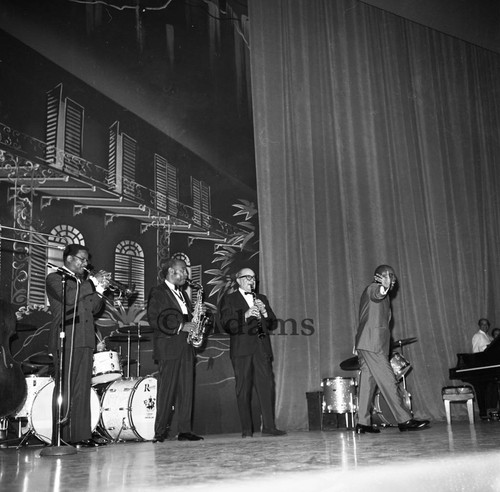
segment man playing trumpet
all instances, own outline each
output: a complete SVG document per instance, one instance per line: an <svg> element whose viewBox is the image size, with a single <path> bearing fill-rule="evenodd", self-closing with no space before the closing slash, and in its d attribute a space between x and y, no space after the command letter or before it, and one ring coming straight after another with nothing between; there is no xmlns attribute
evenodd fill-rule
<svg viewBox="0 0 500 492"><path fill-rule="evenodd" d="M102 445L92 439L91 416L91 384L93 360L93 353L96 346L96 339L94 327L94 318L100 314L104 307L102 294L109 285L105 272L100 272L85 280L85 268L89 261L89 249L79 244L69 244L63 252L64 267L57 268L57 271L49 274L46 279L46 288L53 320L49 337L49 351L53 356L55 370L59 371L59 357L64 356L64 362L62 378L64 383L62 409L61 438L64 442L85 447ZM60 349L60 338L62 315L64 311L64 353Z"/></svg>

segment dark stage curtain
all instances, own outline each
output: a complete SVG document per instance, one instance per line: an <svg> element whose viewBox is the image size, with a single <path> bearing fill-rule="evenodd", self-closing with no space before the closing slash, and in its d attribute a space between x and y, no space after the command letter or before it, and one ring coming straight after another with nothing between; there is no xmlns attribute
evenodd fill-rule
<svg viewBox="0 0 500 492"><path fill-rule="evenodd" d="M417 337L419 341L403 349L413 368L407 379L416 416L445 419L440 387L449 384L448 369L456 365L456 353L471 351L471 338L481 316L500 326L499 248L500 242L499 200L500 56L354 0L253 0L249 2L251 60L261 245L261 290L268 294L278 317L297 321L288 321L274 338L278 425L290 429L307 428L306 392L319 390L322 378L357 375L340 369L339 363L352 355L360 295L377 265L385 262L395 267L400 283L393 301L394 339Z"/></svg>

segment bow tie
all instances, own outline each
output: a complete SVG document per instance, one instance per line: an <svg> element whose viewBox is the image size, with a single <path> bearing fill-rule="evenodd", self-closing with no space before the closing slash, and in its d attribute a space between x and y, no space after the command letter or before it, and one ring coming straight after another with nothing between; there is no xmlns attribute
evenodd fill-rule
<svg viewBox="0 0 500 492"><path fill-rule="evenodd" d="M254 293L250 292L244 292L246 296L247 295L254 295Z"/></svg>

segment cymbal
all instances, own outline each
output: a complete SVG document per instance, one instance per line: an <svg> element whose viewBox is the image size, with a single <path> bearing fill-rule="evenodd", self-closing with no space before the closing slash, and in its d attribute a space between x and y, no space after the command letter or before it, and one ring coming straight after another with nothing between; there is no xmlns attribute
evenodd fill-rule
<svg viewBox="0 0 500 492"><path fill-rule="evenodd" d="M116 327L118 323L114 320L109 318L100 317L94 323L100 327L112 328Z"/></svg>
<svg viewBox="0 0 500 492"><path fill-rule="evenodd" d="M123 326L119 327L116 331L119 333L126 334L130 333L133 334L138 334L153 333L153 328L149 326L144 326L130 325L128 326Z"/></svg>
<svg viewBox="0 0 500 492"><path fill-rule="evenodd" d="M359 360L357 356L355 356L341 362L340 365L341 369L345 370L346 371L350 371L359 370L360 368Z"/></svg>
<svg viewBox="0 0 500 492"><path fill-rule="evenodd" d="M23 371L23 373L25 368L31 370L38 370L44 364L36 364L31 362L23 361L20 363Z"/></svg>
<svg viewBox="0 0 500 492"><path fill-rule="evenodd" d="M412 337L412 338L403 339L395 341L392 341L391 346L391 348L395 348L404 346L410 344L414 343L418 340L416 337Z"/></svg>
<svg viewBox="0 0 500 492"><path fill-rule="evenodd" d="M134 334L131 333L130 335L120 334L113 335L108 337L108 340L112 342L128 342L129 340L132 342L143 342L148 341L151 339L149 337L145 337L141 335L141 336Z"/></svg>
<svg viewBox="0 0 500 492"><path fill-rule="evenodd" d="M37 354L30 357L29 360L30 363L33 364L40 366L52 365L53 363L53 359L51 355L41 353L43 354Z"/></svg>

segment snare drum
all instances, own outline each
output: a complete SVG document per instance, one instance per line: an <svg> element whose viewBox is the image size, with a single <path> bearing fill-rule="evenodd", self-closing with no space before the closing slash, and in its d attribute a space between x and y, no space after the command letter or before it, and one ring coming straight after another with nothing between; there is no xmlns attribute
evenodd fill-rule
<svg viewBox="0 0 500 492"><path fill-rule="evenodd" d="M323 389L323 413L339 413L339 414L351 412L351 413L356 412L356 402L357 386L355 378L337 377L333 378L327 378L323 380L321 385Z"/></svg>
<svg viewBox="0 0 500 492"><path fill-rule="evenodd" d="M157 380L153 377L145 377L141 378L124 378L110 383L103 393L101 400L102 411L101 416L101 426L104 432L113 440L152 440L154 436L154 429L156 414Z"/></svg>
<svg viewBox="0 0 500 492"><path fill-rule="evenodd" d="M93 358L92 385L96 385L111 382L122 377L123 373L122 371L118 353L113 351L94 352Z"/></svg>
<svg viewBox="0 0 500 492"><path fill-rule="evenodd" d="M394 352L390 360L390 363L394 373L398 381L411 369L411 365L409 361L404 358L399 352Z"/></svg>
<svg viewBox="0 0 500 492"><path fill-rule="evenodd" d="M51 443L53 427L53 414L52 410L53 400L53 394L55 386L54 381L50 381L35 396L29 417L29 424L35 435L39 439L49 444ZM99 399L95 390L91 387L90 392L91 418L91 425L92 433L96 428L99 420L100 408Z"/></svg>
<svg viewBox="0 0 500 492"><path fill-rule="evenodd" d="M27 395L22 408L15 414L14 418L28 418L30 414L34 400L39 391L50 382L53 381L52 377L44 377L33 375L25 375L27 390Z"/></svg>

